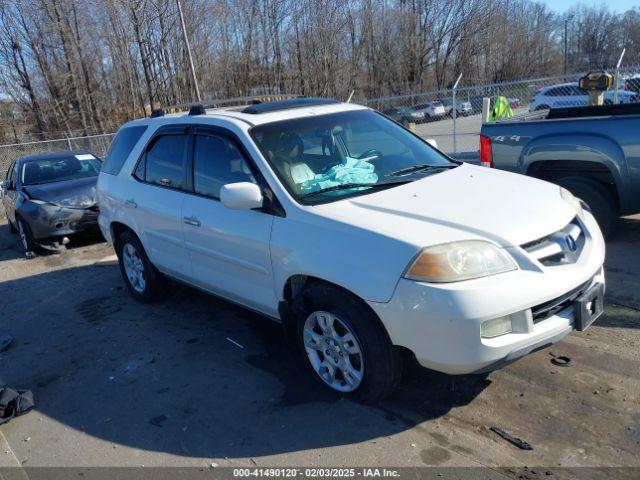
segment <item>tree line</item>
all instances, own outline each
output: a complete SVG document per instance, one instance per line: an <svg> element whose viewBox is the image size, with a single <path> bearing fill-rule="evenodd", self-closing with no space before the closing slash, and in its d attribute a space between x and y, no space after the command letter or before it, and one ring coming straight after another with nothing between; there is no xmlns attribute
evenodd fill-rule
<svg viewBox="0 0 640 480"><path fill-rule="evenodd" d="M625 64L640 63L640 9L617 14L606 8L578 6L565 14L554 13L541 2L523 0L180 0L202 97L207 100L271 93L286 93L347 98L353 90L357 99L446 88L462 73L465 85L561 74L566 60L569 72L614 66L623 47L627 49ZM0 144L32 137L41 139L109 132L128 119L147 115L152 107L191 103L195 97L176 0L0 0Z"/></svg>

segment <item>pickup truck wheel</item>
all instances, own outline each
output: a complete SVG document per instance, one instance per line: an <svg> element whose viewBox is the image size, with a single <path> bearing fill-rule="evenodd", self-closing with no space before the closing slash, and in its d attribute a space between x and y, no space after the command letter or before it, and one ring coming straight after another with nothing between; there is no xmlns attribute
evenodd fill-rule
<svg viewBox="0 0 640 480"><path fill-rule="evenodd" d="M587 178L577 177L568 177L559 180L558 184L568 190L588 205L597 221L604 236L608 236L613 233L617 219L617 208L614 200L609 192L597 182Z"/></svg>
<svg viewBox="0 0 640 480"><path fill-rule="evenodd" d="M293 301L292 310L296 318L296 337L301 356L314 377L326 387L339 394L351 397L364 403L376 403L388 395L398 382L401 373L402 357L394 348L384 328L377 317L357 298L338 288L320 283L310 283Z"/></svg>
<svg viewBox="0 0 640 480"><path fill-rule="evenodd" d="M125 231L118 238L116 245L116 251L119 261L121 273L129 291L136 299L142 302L148 303L158 299L163 292L166 283L162 275L149 260L141 243L137 237L130 232Z"/></svg>

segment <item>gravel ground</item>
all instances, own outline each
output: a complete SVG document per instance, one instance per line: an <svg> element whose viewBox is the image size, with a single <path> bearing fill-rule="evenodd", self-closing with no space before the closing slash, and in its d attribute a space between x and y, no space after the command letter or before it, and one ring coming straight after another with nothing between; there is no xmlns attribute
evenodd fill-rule
<svg viewBox="0 0 640 480"><path fill-rule="evenodd" d="M608 296L605 315L586 332L571 334L562 342L485 376L447 376L415 367L408 369L396 394L378 407L364 406L331 395L304 374L283 341L279 326L251 312L179 285L161 304L137 304L126 292L110 247L96 239L76 240L65 253L24 260L6 223L0 223L0 294L2 309L0 328L16 337L14 343L0 355L0 384L33 389L37 409L0 427L0 467L21 467L0 470L0 479L19 472L34 477L29 467L162 466L344 466L490 467L491 478L521 477L573 478L567 467L640 467L640 216L621 220L620 231L607 247ZM531 443L533 451L520 450L489 430L495 425ZM551 354L571 356L569 369L550 364ZM580 477L607 478L600 470L580 470ZM460 477L478 478L477 470L461 470ZM616 475L631 478L640 471L623 470Z"/></svg>

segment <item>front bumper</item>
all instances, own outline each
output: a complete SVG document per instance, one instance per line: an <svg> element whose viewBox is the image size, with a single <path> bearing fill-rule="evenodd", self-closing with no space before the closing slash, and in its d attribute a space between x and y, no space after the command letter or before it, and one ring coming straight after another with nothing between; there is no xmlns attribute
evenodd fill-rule
<svg viewBox="0 0 640 480"><path fill-rule="evenodd" d="M24 202L20 208L19 213L28 223L31 229L34 239L39 242L46 241L89 230L97 230L98 211L96 209L70 208L44 204L37 204L33 202Z"/></svg>
<svg viewBox="0 0 640 480"><path fill-rule="evenodd" d="M593 217L588 215L584 222L587 234L585 246L576 262L568 265L547 267L535 262L511 272L473 280L446 284L430 284L401 279L390 302L386 303L368 302L384 323L393 343L411 349L419 363L425 367L451 374L464 374L491 370L560 340L574 329L574 313L571 305L536 323L528 316L527 322L511 333L492 338L483 338L479 332L484 321L524 311L558 298L584 284L605 283L603 268L605 249L602 237ZM513 247L511 252L515 259L527 254L519 247Z"/></svg>

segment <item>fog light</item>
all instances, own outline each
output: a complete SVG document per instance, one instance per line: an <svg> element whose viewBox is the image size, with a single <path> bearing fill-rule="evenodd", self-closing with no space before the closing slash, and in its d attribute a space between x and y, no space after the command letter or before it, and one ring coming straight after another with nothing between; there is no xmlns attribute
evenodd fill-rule
<svg viewBox="0 0 640 480"><path fill-rule="evenodd" d="M481 336L484 338L491 338L506 334L512 332L512 325L511 316L507 316L501 317L483 322L481 325Z"/></svg>

